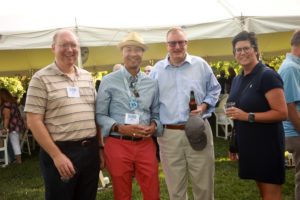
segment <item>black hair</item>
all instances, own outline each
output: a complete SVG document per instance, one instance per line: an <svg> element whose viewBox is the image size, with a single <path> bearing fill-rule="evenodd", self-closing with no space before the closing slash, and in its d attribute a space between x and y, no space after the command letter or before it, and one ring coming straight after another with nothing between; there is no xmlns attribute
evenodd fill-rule
<svg viewBox="0 0 300 200"><path fill-rule="evenodd" d="M242 41L247 41L245 40L249 41L252 46L257 53L257 58L259 61L259 55L258 46L257 37L255 33L253 32L243 31L241 32L234 37L232 41L233 53L235 56L235 46L237 42Z"/></svg>

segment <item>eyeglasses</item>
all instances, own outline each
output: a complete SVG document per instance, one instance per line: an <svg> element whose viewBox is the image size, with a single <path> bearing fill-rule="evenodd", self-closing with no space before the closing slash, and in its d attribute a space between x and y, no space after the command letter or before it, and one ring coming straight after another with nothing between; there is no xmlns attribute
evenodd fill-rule
<svg viewBox="0 0 300 200"><path fill-rule="evenodd" d="M126 53L131 53L132 52L136 53L140 53L144 51L141 47L135 46L126 46L122 49L124 49Z"/></svg>
<svg viewBox="0 0 300 200"><path fill-rule="evenodd" d="M186 45L187 41L185 40L182 40L178 41L169 41L168 43L170 47L175 47L177 43L179 46L180 47L184 47L182 46Z"/></svg>
<svg viewBox="0 0 300 200"><path fill-rule="evenodd" d="M144 72L151 72L151 70L144 70Z"/></svg>
<svg viewBox="0 0 300 200"><path fill-rule="evenodd" d="M249 53L251 48L252 47L245 46L247 47L239 48L234 49L234 52L239 54L242 53L243 50L245 53Z"/></svg>
<svg viewBox="0 0 300 200"><path fill-rule="evenodd" d="M136 82L131 82L130 87L131 88L135 89L134 90L134 93L135 97L139 97L140 96L137 90L136 89L135 84L136 86Z"/></svg>
<svg viewBox="0 0 300 200"><path fill-rule="evenodd" d="M59 44L60 47L64 49L66 49L70 47L73 49L75 49L79 46L76 44L70 44L64 43L66 44Z"/></svg>

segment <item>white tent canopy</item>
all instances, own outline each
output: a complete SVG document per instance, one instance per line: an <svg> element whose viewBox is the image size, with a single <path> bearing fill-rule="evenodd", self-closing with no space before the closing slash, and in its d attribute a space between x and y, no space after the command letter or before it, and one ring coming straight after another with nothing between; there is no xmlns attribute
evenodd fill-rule
<svg viewBox="0 0 300 200"><path fill-rule="evenodd" d="M1 0L0 15L0 76L6 74L14 72L24 72L41 68L53 60L53 56L49 50L54 32L61 28L70 28L77 31L81 46L89 47L90 56L84 66L91 70L98 70L122 61L119 53L115 47L129 31L137 31L150 46L150 50L145 55L146 60L163 58L167 53L163 44L166 39L165 35L168 29L173 26L181 26L186 29L190 43L188 51L199 56L221 58L231 56L232 51L230 42L232 37L242 30L253 31L260 35L259 41L261 50L266 53L287 51L289 47L289 38L294 30L300 27L300 0L254 0L250 1L238 0L154 0L150 1L138 0L124 0L97 1L87 0L83 1L69 0L65 1L59 0L45 1L29 0L25 1L19 0L13 0L7 1Z"/></svg>

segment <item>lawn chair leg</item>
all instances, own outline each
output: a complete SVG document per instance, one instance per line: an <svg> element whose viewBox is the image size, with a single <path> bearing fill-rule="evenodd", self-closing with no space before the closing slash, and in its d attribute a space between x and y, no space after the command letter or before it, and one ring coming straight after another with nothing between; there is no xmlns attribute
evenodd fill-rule
<svg viewBox="0 0 300 200"><path fill-rule="evenodd" d="M102 170L100 170L99 177L101 183L103 188L105 188L106 184L104 180L104 176L103 175Z"/></svg>

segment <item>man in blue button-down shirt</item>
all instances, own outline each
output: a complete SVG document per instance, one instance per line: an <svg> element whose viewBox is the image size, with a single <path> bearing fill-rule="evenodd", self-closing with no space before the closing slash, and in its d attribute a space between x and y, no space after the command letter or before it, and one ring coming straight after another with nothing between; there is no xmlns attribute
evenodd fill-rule
<svg viewBox="0 0 300 200"><path fill-rule="evenodd" d="M122 53L124 64L123 68L104 77L100 86L96 102L96 115L97 123L101 126L103 137L105 137L105 146L104 151L107 167L112 179L115 200L131 200L132 176L134 174L141 188L144 199L153 200L160 199L159 192L158 163L156 157L156 147L151 137L153 134L158 135L162 135L162 126L159 120L158 84L144 73L140 71L140 65L144 51L148 49L142 39L134 32L128 34L118 46Z"/></svg>
<svg viewBox="0 0 300 200"><path fill-rule="evenodd" d="M195 200L209 200L214 199L214 157L213 138L210 126L206 118L205 121L205 133L207 137L207 145L203 150L199 151L194 150L189 143L184 131L184 125L187 121L190 115L201 114L203 118L210 117L219 96L221 88L210 67L202 58L190 55L186 52L188 43L185 31L180 28L171 28L167 34L167 48L169 53L166 58L156 64L150 74L151 77L157 80L159 85L160 119L165 128L162 137L157 138L160 148L160 157L165 176L168 189L171 200L188 200L186 191L187 187L188 173L189 172L192 184L193 195ZM190 92L194 91L197 104L197 109L190 112L189 108Z"/></svg>

